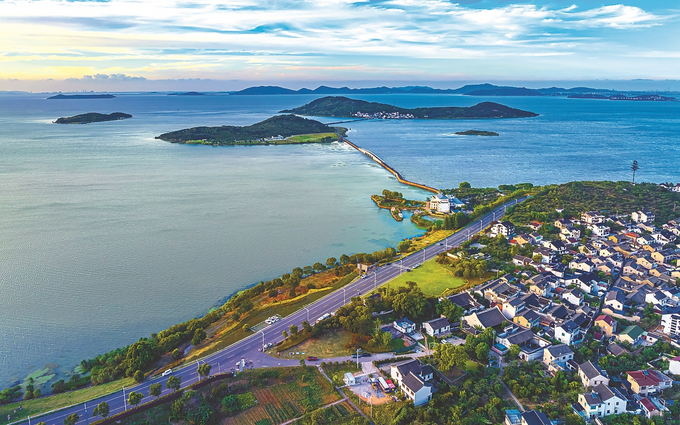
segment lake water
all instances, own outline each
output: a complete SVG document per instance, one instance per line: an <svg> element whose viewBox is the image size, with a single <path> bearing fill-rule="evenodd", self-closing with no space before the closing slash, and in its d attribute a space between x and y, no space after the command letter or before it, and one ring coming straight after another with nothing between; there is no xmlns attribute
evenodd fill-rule
<svg viewBox="0 0 680 425"><path fill-rule="evenodd" d="M375 207L369 196L386 188L403 192L406 196L423 200L427 193L399 185L391 175L349 147L341 144L267 147L213 147L176 145L153 139L160 133L198 125L247 125L315 99L310 96L230 96L181 97L149 95L119 95L116 99L76 101L44 100L45 96L0 96L0 386L4 386L49 363L58 363L61 373L69 370L81 360L132 342L175 323L200 315L222 298L249 285L332 256L378 250L420 232L408 222L399 223ZM488 99L542 114L533 119L478 121L372 121L348 123L350 140L375 152L411 180L437 187L452 188L465 179L474 185L494 186L512 182L556 183L574 180L629 179L632 159L640 161L639 179L658 182L679 180L680 103L622 102L550 98L515 98L485 99L457 96L388 95L359 97L404 106L470 105ZM55 125L53 119L91 111L132 113L134 119L87 125ZM500 137L449 136L453 132L471 129L497 131Z"/></svg>

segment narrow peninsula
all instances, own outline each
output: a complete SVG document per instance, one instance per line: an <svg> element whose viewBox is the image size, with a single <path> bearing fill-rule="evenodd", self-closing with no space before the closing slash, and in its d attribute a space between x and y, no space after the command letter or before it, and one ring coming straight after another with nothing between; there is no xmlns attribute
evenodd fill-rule
<svg viewBox="0 0 680 425"><path fill-rule="evenodd" d="M104 114L91 112L70 117L62 117L53 122L60 124L86 124L100 122L112 121L116 121L125 119L132 118L132 115L120 112L116 112L109 114Z"/></svg>
<svg viewBox="0 0 680 425"><path fill-rule="evenodd" d="M69 95L59 94L54 96L49 97L46 99L69 100L75 100L98 99L109 99L117 97L110 94L102 94L80 95Z"/></svg>
<svg viewBox="0 0 680 425"><path fill-rule="evenodd" d="M280 112L308 116L341 117L350 117L368 119L487 119L536 117L538 114L491 102L483 102L470 107L437 107L408 109L386 104L353 99L340 96L328 96L313 101L300 107Z"/></svg>
<svg viewBox="0 0 680 425"><path fill-rule="evenodd" d="M338 133L344 136L346 129L332 127L317 121L292 115L278 115L249 126L195 127L162 134L155 138L173 143L215 145L223 146L246 145L292 144L315 143L329 143L338 140Z"/></svg>
<svg viewBox="0 0 680 425"><path fill-rule="evenodd" d="M457 135L468 136L499 136L499 134L495 132L488 131L474 130L466 130L468 131L457 132L453 133Z"/></svg>

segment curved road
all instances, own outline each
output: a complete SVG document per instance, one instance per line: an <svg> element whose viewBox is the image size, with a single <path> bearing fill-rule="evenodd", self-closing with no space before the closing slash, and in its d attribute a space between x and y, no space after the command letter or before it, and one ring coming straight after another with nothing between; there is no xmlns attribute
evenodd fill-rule
<svg viewBox="0 0 680 425"><path fill-rule="evenodd" d="M398 261L374 269L366 276L353 282L256 333L220 351L201 359L200 363L207 362L212 366L211 373L233 370L242 358L247 362L247 367L299 366L299 361L276 358L259 351L265 343L282 341L282 332L294 324L300 327L302 322L306 320L311 324L324 314L333 312L350 301L352 297L365 294L388 282L413 267L435 257L439 253L458 246L503 216L507 207L523 201L528 197L524 197L501 206L445 239ZM86 408L89 421L101 420L100 416L92 418L92 410L97 404L105 400L110 406L110 416L120 413L131 406L125 404L123 393L127 396L131 391L144 393L142 404L156 399L148 395L150 384L161 382L164 396L172 391L164 388L168 377L151 378L142 383L88 402L66 408L31 419L32 425L42 421L50 425L62 425L64 418L73 413L77 413L81 419L76 424L86 424L85 413ZM197 367L199 363L193 363L172 372L174 376L181 376L182 388L198 381ZM11 423L28 423L24 420ZM5 423L4 418L0 418L0 423Z"/></svg>

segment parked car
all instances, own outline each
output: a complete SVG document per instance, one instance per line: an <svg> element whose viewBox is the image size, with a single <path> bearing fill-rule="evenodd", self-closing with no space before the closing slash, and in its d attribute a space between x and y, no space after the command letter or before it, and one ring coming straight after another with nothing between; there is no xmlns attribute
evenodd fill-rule
<svg viewBox="0 0 680 425"><path fill-rule="evenodd" d="M318 358L314 356L308 356L307 359L309 361L314 361L318 360Z"/></svg>
<svg viewBox="0 0 680 425"><path fill-rule="evenodd" d="M355 359L361 357L361 354L353 353L350 357Z"/></svg>
<svg viewBox="0 0 680 425"><path fill-rule="evenodd" d="M362 355L360 356L365 357L371 357L372 355L371 353L365 352L360 354Z"/></svg>
<svg viewBox="0 0 680 425"><path fill-rule="evenodd" d="M168 375L172 374L172 369L169 369L167 370L162 373L162 377L164 377Z"/></svg>

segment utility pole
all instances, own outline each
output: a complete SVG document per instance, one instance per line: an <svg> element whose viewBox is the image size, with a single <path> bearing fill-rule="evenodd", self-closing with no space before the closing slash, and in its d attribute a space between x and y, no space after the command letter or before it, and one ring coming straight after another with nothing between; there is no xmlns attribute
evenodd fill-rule
<svg viewBox="0 0 680 425"><path fill-rule="evenodd" d="M346 289L345 287L341 288L343 289L343 305L347 304L346 303Z"/></svg>
<svg viewBox="0 0 680 425"><path fill-rule="evenodd" d="M358 363L359 357L359 349L361 348L357 348L357 352L356 363L357 368L359 368L359 361Z"/></svg>
<svg viewBox="0 0 680 425"><path fill-rule="evenodd" d="M123 393L124 409L126 412L127 408L125 393L125 389L123 385Z"/></svg>
<svg viewBox="0 0 680 425"><path fill-rule="evenodd" d="M85 402L84 405L84 409L85 413L84 414L86 421L86 425L89 425L89 419L87 410L87 406ZM30 425L30 419L29 421L29 425Z"/></svg>
<svg viewBox="0 0 680 425"><path fill-rule="evenodd" d="M262 335L262 343L263 351L264 353L265 341L265 335L263 330L260 331Z"/></svg>
<svg viewBox="0 0 680 425"><path fill-rule="evenodd" d="M374 273L374 292L377 291L377 269Z"/></svg>
<svg viewBox="0 0 680 425"><path fill-rule="evenodd" d="M309 316L310 312L308 308L309 307L303 307L307 312L307 320L308 324L310 319L309 318Z"/></svg>

